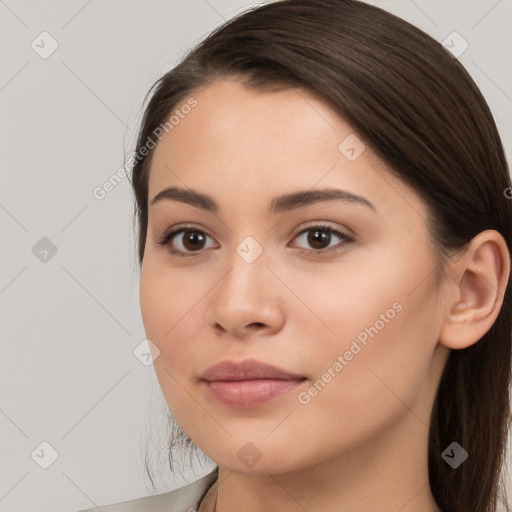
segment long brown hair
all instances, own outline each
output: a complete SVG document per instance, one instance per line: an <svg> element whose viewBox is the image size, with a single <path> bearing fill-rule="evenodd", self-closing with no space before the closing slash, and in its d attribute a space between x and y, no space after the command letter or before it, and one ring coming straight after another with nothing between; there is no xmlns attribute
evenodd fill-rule
<svg viewBox="0 0 512 512"><path fill-rule="evenodd" d="M501 233L512 254L512 202L505 193L511 183L500 137L486 101L463 66L437 42L420 30L386 11L355 0L285 0L246 11L217 29L186 55L180 63L156 82L149 93L136 148L137 155L166 122L174 109L216 79L235 78L256 91L297 86L320 96L348 121L369 146L390 166L395 174L419 193L429 207L429 232L442 268L445 261L483 230L494 229ZM510 402L512 315L511 289L508 285L501 310L493 326L479 342L463 350L452 350L443 373L432 413L429 434L429 476L432 493L439 507L445 512L494 512L501 498L506 501L502 469L510 420ZM152 149L133 165L132 184L136 200L135 211L139 229L138 248L139 263L143 261L148 217L148 178L152 154ZM454 440L469 453L468 460L453 470L440 455Z"/></svg>

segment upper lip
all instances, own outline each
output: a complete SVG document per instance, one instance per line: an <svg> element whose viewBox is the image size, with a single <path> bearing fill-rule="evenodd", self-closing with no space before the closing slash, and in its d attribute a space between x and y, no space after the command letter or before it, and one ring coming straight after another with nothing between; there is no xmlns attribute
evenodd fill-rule
<svg viewBox="0 0 512 512"><path fill-rule="evenodd" d="M208 368L201 376L201 380L212 381L234 381L264 379L271 379L288 380L303 379L306 377L294 373L288 372L278 367L253 359L249 359L238 362L227 360L222 361Z"/></svg>

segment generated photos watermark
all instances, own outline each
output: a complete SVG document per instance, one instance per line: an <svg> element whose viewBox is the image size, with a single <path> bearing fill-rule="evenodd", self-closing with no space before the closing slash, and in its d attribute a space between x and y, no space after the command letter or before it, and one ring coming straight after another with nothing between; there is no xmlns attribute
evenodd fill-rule
<svg viewBox="0 0 512 512"><path fill-rule="evenodd" d="M306 390L299 393L297 397L299 402L303 405L309 404L313 397L317 396L354 358L358 354L368 345L369 338L373 339L384 329L386 325L390 323L403 308L401 302L395 302L385 313L381 313L378 320L375 321L373 325L362 330L352 341L349 349L345 351L342 355L338 355L336 359L315 383Z"/></svg>
<svg viewBox="0 0 512 512"><path fill-rule="evenodd" d="M177 109L175 109L173 113L165 123L159 125L146 140L145 144L141 146L135 154L129 157L125 165L117 170L101 185L94 188L92 194L94 198L101 201L125 178L136 163L142 160L148 155L150 151L156 147L157 143L156 138L159 142L165 133L169 133L173 129L198 105L198 101L194 97L190 97L187 102L183 104Z"/></svg>

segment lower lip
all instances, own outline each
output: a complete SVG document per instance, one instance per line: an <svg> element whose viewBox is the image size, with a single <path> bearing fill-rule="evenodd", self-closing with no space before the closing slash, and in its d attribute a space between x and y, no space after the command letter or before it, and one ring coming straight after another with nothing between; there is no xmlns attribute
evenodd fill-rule
<svg viewBox="0 0 512 512"><path fill-rule="evenodd" d="M229 381L202 381L211 396L219 402L230 407L241 408L250 408L260 406L268 402L272 399L280 395L289 393L303 383L305 379L280 380L276 379L257 379L253 380Z"/></svg>

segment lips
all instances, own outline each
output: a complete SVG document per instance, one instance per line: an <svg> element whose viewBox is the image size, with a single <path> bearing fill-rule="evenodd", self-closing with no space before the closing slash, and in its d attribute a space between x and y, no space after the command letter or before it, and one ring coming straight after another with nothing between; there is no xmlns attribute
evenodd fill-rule
<svg viewBox="0 0 512 512"><path fill-rule="evenodd" d="M237 363L229 360L223 361L209 368L202 374L201 379L208 381L233 381L262 379L276 379L281 380L304 379L304 376L288 372L280 368L253 359L249 359Z"/></svg>
<svg viewBox="0 0 512 512"><path fill-rule="evenodd" d="M237 362L227 360L223 361L207 369L201 376L201 383L210 397L224 405L239 408L251 408L260 406L280 395L289 393L301 384L307 377L252 359Z"/></svg>

